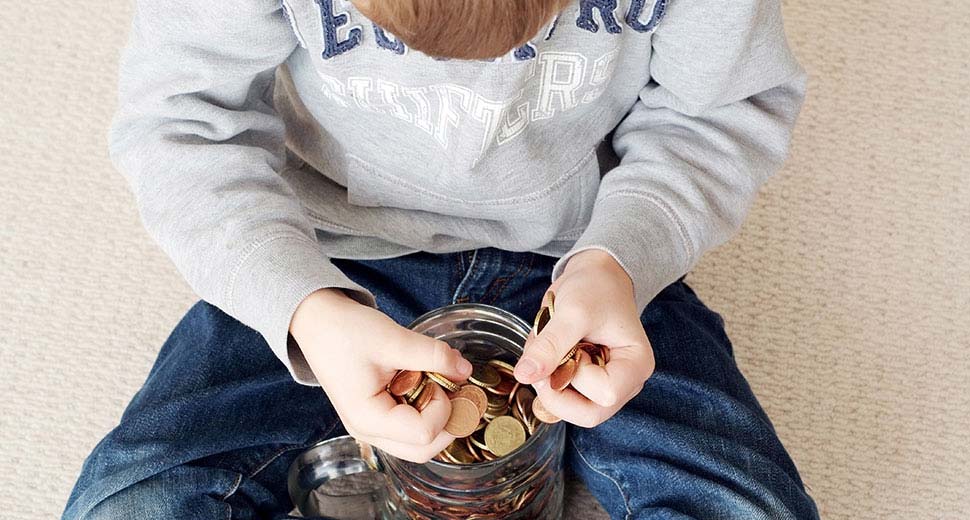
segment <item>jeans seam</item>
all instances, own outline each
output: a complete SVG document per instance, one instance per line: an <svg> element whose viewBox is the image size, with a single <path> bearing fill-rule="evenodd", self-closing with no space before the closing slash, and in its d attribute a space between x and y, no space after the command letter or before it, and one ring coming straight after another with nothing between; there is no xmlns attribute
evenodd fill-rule
<svg viewBox="0 0 970 520"><path fill-rule="evenodd" d="M233 483L230 487L226 494L221 497L221 501L227 506L227 514L226 516L227 520L231 520L232 516L232 506L227 502L228 498L232 496L236 492L240 486L243 478L243 474L238 473Z"/></svg>
<svg viewBox="0 0 970 520"><path fill-rule="evenodd" d="M607 474L603 471L595 467L587 460L573 438L570 438L570 442L575 450L581 461L594 472L604 477L613 483L622 497L627 514L626 518L632 518L632 511L629 505L629 500L622 488L621 484L614 478Z"/></svg>
<svg viewBox="0 0 970 520"><path fill-rule="evenodd" d="M518 277L525 277L531 272L534 255L529 255L529 262L519 262L517 268L511 275L499 277L491 284L485 296L494 292L495 293L491 301L486 301L485 297L482 298L483 303L495 304L499 298L503 296L509 281ZM521 274L524 269L526 274Z"/></svg>
<svg viewBox="0 0 970 520"><path fill-rule="evenodd" d="M314 440L309 443L305 443L297 447L291 446L279 449L259 464L245 477L249 479L253 478L267 467L280 456L288 451L295 449L305 448L320 441ZM227 515L227 519L231 520L232 516L232 506L226 501L238 490L241 485L243 477L243 473L238 473L229 490L221 498L228 508ZM331 425L327 430L320 435L312 438L317 439L325 438L332 432L339 422L339 420Z"/></svg>
<svg viewBox="0 0 970 520"><path fill-rule="evenodd" d="M257 475L283 454L294 449L300 449L308 447L307 443L306 443L297 447L292 446L281 448L265 459L262 463L258 464L254 470L250 472L247 478L253 478ZM315 439L321 437L326 438L333 430L339 421L339 420L331 425L328 429ZM313 441L308 444L314 444L319 441Z"/></svg>
<svg viewBox="0 0 970 520"><path fill-rule="evenodd" d="M457 303L457 300L466 282L467 282L471 275L475 266L475 261L477 257L478 249L474 250L466 272L464 276L459 283L452 297L452 303Z"/></svg>

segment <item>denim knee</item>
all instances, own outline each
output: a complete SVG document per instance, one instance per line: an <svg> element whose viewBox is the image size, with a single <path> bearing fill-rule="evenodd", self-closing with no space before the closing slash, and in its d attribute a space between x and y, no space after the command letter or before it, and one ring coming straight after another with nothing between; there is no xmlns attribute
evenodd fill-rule
<svg viewBox="0 0 970 520"><path fill-rule="evenodd" d="M75 504L66 511L63 520L127 520L136 518L140 520L168 520L178 518L231 518L233 509L228 500L240 486L242 475L226 470L188 466L179 466L127 486L90 505L88 510L78 510L82 504Z"/></svg>

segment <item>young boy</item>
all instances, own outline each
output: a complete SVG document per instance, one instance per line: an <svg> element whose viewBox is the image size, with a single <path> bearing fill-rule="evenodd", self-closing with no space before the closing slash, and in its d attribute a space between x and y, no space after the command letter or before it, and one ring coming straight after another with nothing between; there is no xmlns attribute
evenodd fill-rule
<svg viewBox="0 0 970 520"><path fill-rule="evenodd" d="M64 518L277 518L289 511L284 472L304 448L345 431L400 458L426 462L454 439L442 429L451 409L443 392L422 412L393 402L383 389L397 369L436 371L460 381L471 368L449 345L404 329L413 318L440 305L470 301L493 304L529 320L549 287L556 292L556 313L540 336L530 338L514 376L535 389L548 410L570 423L567 461L614 518L817 518L816 509L768 419L736 367L720 316L706 308L682 280L704 251L724 241L737 229L758 188L782 163L805 89L805 76L786 45L778 0L222 0L140 0L121 71L121 104L111 132L111 156L132 185L145 225L204 301L191 309L169 338L146 382L114 429L86 460ZM552 391L547 377L565 352L583 338L612 348L609 365L583 367L565 392Z"/></svg>

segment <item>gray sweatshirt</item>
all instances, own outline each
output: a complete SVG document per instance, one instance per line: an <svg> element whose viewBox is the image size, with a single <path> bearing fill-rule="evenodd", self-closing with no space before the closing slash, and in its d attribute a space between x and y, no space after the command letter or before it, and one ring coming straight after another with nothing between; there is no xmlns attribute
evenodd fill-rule
<svg viewBox="0 0 970 520"><path fill-rule="evenodd" d="M315 289L338 286L363 304L375 306L374 296L335 268L329 258L388 258L421 250L442 253L488 246L560 257L549 282L557 279L570 255L593 247L610 253L632 278L639 311L661 290L689 270L705 251L727 240L739 227L760 185L783 163L807 79L785 42L779 0L576 0L526 45L492 61L440 60L413 50L360 14L347 0L138 0L133 29L121 63L119 108L110 133L110 155L132 185L144 224L199 296L261 333L298 382L313 384L314 378L300 352L288 339L289 322L297 305Z"/></svg>

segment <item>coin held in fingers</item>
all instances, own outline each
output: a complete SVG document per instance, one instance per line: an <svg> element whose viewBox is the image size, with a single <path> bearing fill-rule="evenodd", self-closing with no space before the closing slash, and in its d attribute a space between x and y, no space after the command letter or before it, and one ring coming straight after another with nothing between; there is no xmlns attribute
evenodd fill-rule
<svg viewBox="0 0 970 520"><path fill-rule="evenodd" d="M402 370L398 372L388 385L387 389L394 397L402 397L414 391L419 386L423 379L423 374L419 371Z"/></svg>
<svg viewBox="0 0 970 520"><path fill-rule="evenodd" d="M459 385L453 382L444 376L438 373L434 372L427 372L427 377L434 382L449 392L455 392L459 390Z"/></svg>
<svg viewBox="0 0 970 520"><path fill-rule="evenodd" d="M578 366L577 359L571 358L554 370L550 377L550 387L556 391L560 391L566 388L570 384L576 373Z"/></svg>

